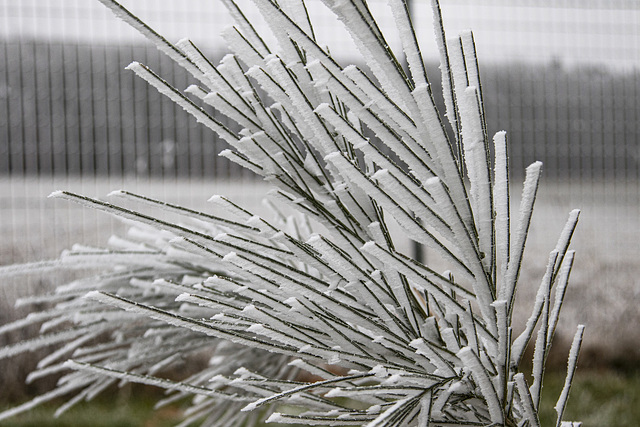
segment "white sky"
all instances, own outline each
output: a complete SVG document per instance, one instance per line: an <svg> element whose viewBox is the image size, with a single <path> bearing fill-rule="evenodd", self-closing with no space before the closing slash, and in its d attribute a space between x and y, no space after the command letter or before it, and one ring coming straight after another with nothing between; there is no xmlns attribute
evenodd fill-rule
<svg viewBox="0 0 640 427"><path fill-rule="evenodd" d="M482 62L495 62L510 59L520 61L546 62L556 58L566 64L587 63L604 64L613 68L640 68L640 0L440 0L449 36L454 35L461 30L469 28L473 29L478 47L478 56ZM87 42L140 42L141 37L117 19L96 0L0 0L0 37L14 37L54 39ZM122 3L172 42L187 36L202 47L219 47L222 43L218 33L231 22L225 10L217 0L121 0ZM316 0L307 0L316 28L322 40L327 40L334 54L345 55L355 54L347 35L337 30L335 18ZM436 50L432 40L431 12L428 0L414 0L414 21L418 30L425 57L435 60ZM384 29L392 27L391 15L384 0L370 0L370 6ZM393 47L398 46L397 36L391 31L387 31L388 40ZM251 4L246 0L239 0L239 4Z"/></svg>

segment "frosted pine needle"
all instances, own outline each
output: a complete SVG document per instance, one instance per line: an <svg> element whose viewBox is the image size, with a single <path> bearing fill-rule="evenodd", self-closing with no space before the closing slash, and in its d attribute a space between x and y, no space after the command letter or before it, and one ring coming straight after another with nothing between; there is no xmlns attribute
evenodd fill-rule
<svg viewBox="0 0 640 427"><path fill-rule="evenodd" d="M364 0L322 1L348 30L368 69L338 63L317 40L313 20L303 0L252 0L276 37L266 37L233 0L222 0L236 24L222 32L231 50L216 66L187 38L173 45L114 0L99 0L192 75L193 83L184 90L174 87L143 64L135 62L127 67L230 144L221 155L247 168L272 185L269 197L273 215L252 213L223 196L213 196L207 213L124 191L112 192L107 202L60 190L52 195L119 217L132 225L127 235L112 238L106 248L73 247L57 260L0 269L0 276L39 270L91 268L100 272L58 287L52 294L25 297L20 304L50 303L47 309L0 328L0 334L40 323L40 336L0 348L2 358L58 344L28 378L63 373L56 390L0 414L0 420L60 396L69 396L58 414L82 400L89 400L114 383L136 382L166 389L168 394L158 405L192 399L183 423L234 426L258 421L320 425L414 426L435 425L537 425L545 362L556 329L575 254L568 248L579 216L573 211L552 253L524 332L512 329L513 307L542 166L538 161L528 168L517 219L511 217L507 139L504 130L489 140L473 35L469 32L448 39L437 0L432 1L446 112L438 112L406 1L389 1L403 49L393 52ZM397 250L396 241L407 238L428 246L429 257L447 265L443 273ZM580 325L570 352L567 380L555 408L561 425L584 328ZM163 371L202 353L211 356L208 364L176 380L163 379ZM533 379L530 385L519 367L536 328ZM390 233L390 218L401 231ZM400 64L406 57L409 73Z"/></svg>

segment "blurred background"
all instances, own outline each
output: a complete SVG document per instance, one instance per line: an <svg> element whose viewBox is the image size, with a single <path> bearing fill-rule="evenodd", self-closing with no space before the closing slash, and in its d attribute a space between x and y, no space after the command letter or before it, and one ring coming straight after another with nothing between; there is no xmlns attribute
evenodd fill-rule
<svg viewBox="0 0 640 427"><path fill-rule="evenodd" d="M509 135L512 178L521 182L525 166L538 159L544 163L544 175L531 232L521 284L524 299L531 298L544 271L546 260L570 210L577 207L584 211L573 243L578 255L559 336L559 347L564 349L578 322L588 324L582 366L623 372L637 372L640 358L640 142L640 1L626 0L440 0L449 37L467 28L474 29L490 135L504 129ZM240 203L258 209L266 187L247 172L217 155L227 145L124 67L134 60L144 63L181 90L193 82L188 75L95 0L0 0L0 265L51 258L75 242L102 245L111 234L123 231L123 225L101 214L45 198L52 190L65 189L103 198L109 191L123 188L204 210L211 194L229 195ZM228 52L219 34L232 20L216 0L121 0L122 4L172 42L188 36L215 62ZM361 62L347 35L318 0L307 2L319 38L343 64ZM439 76L429 0L411 0L413 17L435 92L439 90ZM0 325L25 312L12 309L16 297L52 285L52 277L33 277L27 280L9 280L0 286ZM370 6L393 48L401 48L385 0L370 0ZM18 379L22 374L18 368L13 374ZM512 198L517 207L517 191Z"/></svg>

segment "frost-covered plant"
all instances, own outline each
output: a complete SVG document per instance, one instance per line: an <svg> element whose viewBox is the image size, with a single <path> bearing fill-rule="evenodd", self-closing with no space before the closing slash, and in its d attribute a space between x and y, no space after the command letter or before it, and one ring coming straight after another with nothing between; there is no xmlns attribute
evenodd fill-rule
<svg viewBox="0 0 640 427"><path fill-rule="evenodd" d="M52 194L117 216L133 224L126 238L112 238L107 250L76 246L58 260L31 265L28 269L99 268L101 272L59 287L51 294L26 298L22 303L49 302L51 307L1 328L3 332L40 322L41 336L0 349L0 358L58 343L60 347L42 359L28 380L62 372L55 390L0 415L0 420L58 396L71 396L58 413L116 383L135 382L164 387L169 393L160 405L192 397L183 425L195 421L214 426L250 425L260 418L285 424L390 426L465 425L537 426L545 363L556 328L574 256L568 248L579 214L573 210L549 261L524 331L512 329L516 289L541 169L540 162L527 167L519 211L512 221L505 131L488 138L473 37L469 31L446 41L438 1L432 0L446 114L437 112L406 2L389 0L401 39L409 73L405 73L363 0L323 0L349 31L369 70L340 65L318 44L303 0L252 0L269 25L277 45L268 46L233 0L221 0L236 21L223 35L232 51L215 67L191 41L168 42L113 0L100 1L147 37L199 81L182 93L139 62L128 67L223 138L232 148L220 154L252 170L274 186L269 195L276 219L269 221L220 196L211 197L212 215L122 191L113 192L110 203L62 191ZM430 248L429 257L447 265L443 274L395 249L394 240L407 237ZM157 373L195 354L210 354L209 364L186 378L168 380ZM566 384L557 402L557 426L561 423L583 333L580 325L571 346ZM535 340L531 379L520 371L526 346ZM238 124L236 131L218 121L219 114ZM279 213L283 204L298 212L289 216ZM401 231L397 235L388 231L391 217ZM215 117L199 106L200 101L216 109ZM9 267L3 273L12 274L25 267Z"/></svg>

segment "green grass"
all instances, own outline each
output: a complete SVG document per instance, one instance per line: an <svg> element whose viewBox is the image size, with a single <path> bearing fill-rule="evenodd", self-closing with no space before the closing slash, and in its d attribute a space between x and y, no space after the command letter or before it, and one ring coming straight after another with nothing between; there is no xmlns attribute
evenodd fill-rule
<svg viewBox="0 0 640 427"><path fill-rule="evenodd" d="M578 370L571 392L567 409L562 419L569 421L583 421L583 427L602 427L606 426L627 427L636 427L640 421L640 372L630 373L626 375L619 373L590 371L582 372ZM552 426L555 419L555 412L554 407L564 382L564 375L559 373L550 373L544 384L542 398L541 426Z"/></svg>
<svg viewBox="0 0 640 427"><path fill-rule="evenodd" d="M143 391L142 395L138 393L109 393L90 402L81 402L58 418L54 418L53 414L59 405L50 404L36 408L30 411L0 423L1 427L143 427L167 427L175 425L180 421L180 412L176 407L164 408L154 412L153 407L155 402L147 392Z"/></svg>
<svg viewBox="0 0 640 427"><path fill-rule="evenodd" d="M57 419L51 418L56 406L50 405L35 409L30 412L0 423L2 427L25 427L29 426L50 427L160 427L176 425L179 420L179 410L175 407L162 409L154 413L153 408L154 401L149 393L136 388L131 393L106 395L92 402L84 402ZM573 385L567 410L563 418L567 420L582 421L584 427L614 426L619 427L636 427L640 418L640 372L625 375L613 372L579 371ZM554 406L564 382L564 373L549 372L543 389L542 400L541 426L554 426L555 414Z"/></svg>

